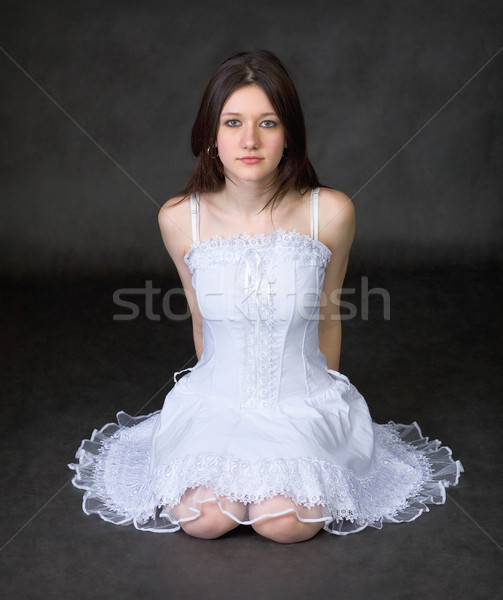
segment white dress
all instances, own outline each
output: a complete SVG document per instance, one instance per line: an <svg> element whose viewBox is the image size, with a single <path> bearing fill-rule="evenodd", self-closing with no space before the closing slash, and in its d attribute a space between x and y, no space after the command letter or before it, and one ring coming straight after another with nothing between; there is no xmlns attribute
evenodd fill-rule
<svg viewBox="0 0 503 600"><path fill-rule="evenodd" d="M198 518L200 503L210 501L241 524L252 524L247 507L279 494L294 501L290 510L302 521L323 521L326 532L341 535L357 532L368 526L380 528L383 522L412 521L428 509L427 505L445 503L445 488L457 484L463 466L452 458L450 449L422 436L418 424L373 423L365 400L344 374L327 368L326 358L319 349L318 322L320 295L331 251L318 238L318 188L311 193L311 236L279 229L270 234L244 234L199 241L199 196L191 196L193 243L186 256L203 321L203 354L189 373L177 379L159 412L134 418L120 411L116 422L94 431L90 440L84 440L76 454L74 485L85 490L83 509L86 514L97 513L106 521L154 532L179 531L181 521ZM197 493L185 516L176 518L172 510L188 488L212 489L213 495L200 500ZM235 500L246 504L245 514Z"/></svg>

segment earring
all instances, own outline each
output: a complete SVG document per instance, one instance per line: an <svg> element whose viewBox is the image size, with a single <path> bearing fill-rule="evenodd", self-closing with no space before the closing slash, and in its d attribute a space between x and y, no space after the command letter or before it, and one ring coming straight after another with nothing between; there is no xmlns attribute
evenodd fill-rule
<svg viewBox="0 0 503 600"><path fill-rule="evenodd" d="M215 159L219 156L218 153L218 147L215 147L216 154L214 155L211 154L211 150L212 148L213 147L209 146L206 151L208 156L210 156L210 158Z"/></svg>

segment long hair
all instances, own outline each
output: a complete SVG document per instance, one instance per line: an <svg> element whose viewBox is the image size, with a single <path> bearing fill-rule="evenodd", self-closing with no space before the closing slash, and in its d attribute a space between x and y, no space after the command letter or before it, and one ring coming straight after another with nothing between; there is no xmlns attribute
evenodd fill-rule
<svg viewBox="0 0 503 600"><path fill-rule="evenodd" d="M233 92L242 87L254 84L260 86L267 96L277 114L284 128L287 147L278 167L277 177L274 183L274 193L264 208L272 202L280 201L292 188L302 194L308 190L319 186L319 180L307 154L305 122L299 98L294 85L286 69L277 57L269 51L262 50L243 52L233 55L218 66L211 76L203 95L200 107L192 129L191 138L191 150L196 159L196 164L185 187L180 193L184 198L192 193L216 192L223 188L225 181L223 166L219 158L213 156L214 147L218 131L220 115L224 104Z"/></svg>

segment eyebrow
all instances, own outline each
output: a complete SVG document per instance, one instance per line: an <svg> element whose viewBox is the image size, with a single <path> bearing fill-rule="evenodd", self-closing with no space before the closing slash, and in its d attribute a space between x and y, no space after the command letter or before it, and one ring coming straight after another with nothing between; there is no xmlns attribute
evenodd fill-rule
<svg viewBox="0 0 503 600"><path fill-rule="evenodd" d="M221 114L222 118L224 116L242 116L242 114L237 112L226 112ZM278 115L274 112L267 112L260 115L259 114L259 118L262 118L268 116L276 116Z"/></svg>

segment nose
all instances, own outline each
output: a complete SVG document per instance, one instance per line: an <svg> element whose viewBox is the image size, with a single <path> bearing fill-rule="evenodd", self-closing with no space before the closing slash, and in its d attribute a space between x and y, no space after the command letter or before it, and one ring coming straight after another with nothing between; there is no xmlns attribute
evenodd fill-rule
<svg viewBox="0 0 503 600"><path fill-rule="evenodd" d="M255 124L245 124L242 130L241 147L249 149L258 147L260 143L259 138L259 134L254 125Z"/></svg>

